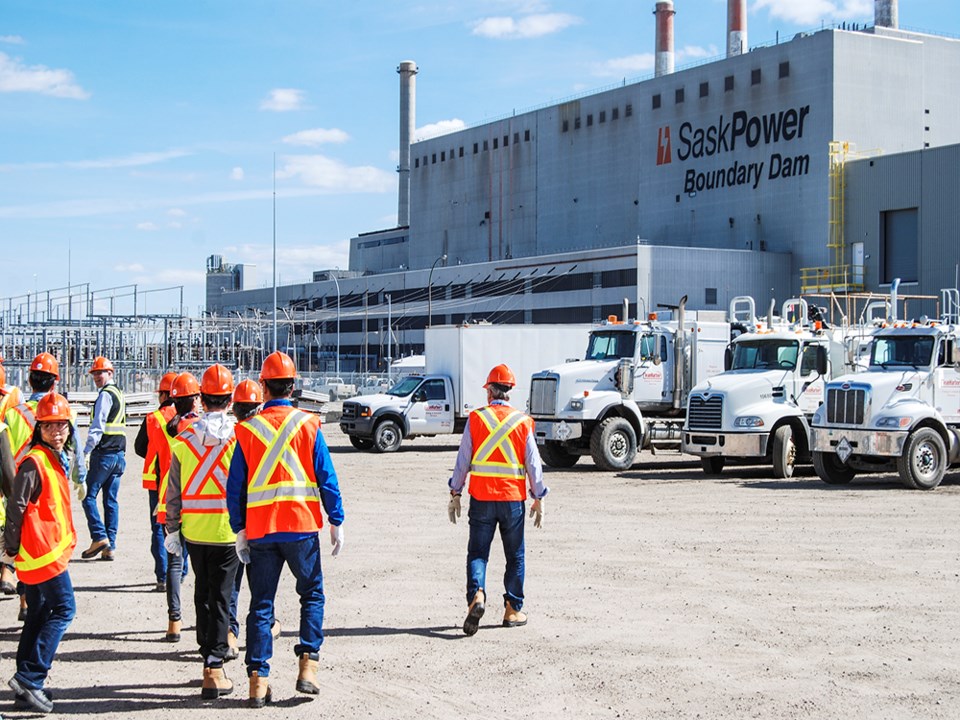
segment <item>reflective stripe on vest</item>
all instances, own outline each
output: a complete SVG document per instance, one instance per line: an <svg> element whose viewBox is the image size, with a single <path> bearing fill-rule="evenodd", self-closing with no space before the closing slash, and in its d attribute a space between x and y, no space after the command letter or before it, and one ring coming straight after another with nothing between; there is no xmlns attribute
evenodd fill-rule
<svg viewBox="0 0 960 720"><path fill-rule="evenodd" d="M494 413L489 406L476 411L479 417L490 432L488 436L475 451L470 468L471 473L523 479L525 475L523 464L517 456L513 445L510 440L510 434L523 423L525 416L515 409L501 420ZM499 449L506 462L492 461L492 457Z"/></svg>
<svg viewBox="0 0 960 720"><path fill-rule="evenodd" d="M158 448L158 460L160 475L160 479L158 487L158 504L155 512L158 524L165 524L166 518L166 494L168 485L170 464L172 455L172 451L176 437L170 437L165 425L162 429L162 434L165 441L165 447ZM180 419L178 423L178 436L199 418L195 415Z"/></svg>
<svg viewBox="0 0 960 720"><path fill-rule="evenodd" d="M125 410L125 400L123 394L117 386L112 383L103 387L100 391L109 393L113 400L112 406L107 418L103 431L103 435L116 435L125 436L125 427L126 423Z"/></svg>
<svg viewBox="0 0 960 720"><path fill-rule="evenodd" d="M255 416L245 421L252 434L260 440L266 448L259 464L248 479L247 503L249 508L285 500L303 500L320 502L319 490L291 448L290 442L311 416L295 409L281 423L277 429L261 416ZM281 464L292 479L286 481L270 482Z"/></svg>
<svg viewBox="0 0 960 720"><path fill-rule="evenodd" d="M14 455L15 466L19 466L30 450L30 443L36 423L35 409L38 401L34 400L22 403L9 410L4 418L9 429L11 448Z"/></svg>
<svg viewBox="0 0 960 720"><path fill-rule="evenodd" d="M226 499L226 489L230 463L236 443L234 435L215 445L204 445L200 436L191 427L179 437L173 451L174 455L180 462L181 494L181 529L187 539L195 542L221 544L233 543L237 537L230 528Z"/></svg>

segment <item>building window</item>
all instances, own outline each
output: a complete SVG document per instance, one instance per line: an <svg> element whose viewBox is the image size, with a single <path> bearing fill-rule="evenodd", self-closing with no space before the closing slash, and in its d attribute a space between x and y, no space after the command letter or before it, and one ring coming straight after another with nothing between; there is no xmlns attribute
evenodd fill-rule
<svg viewBox="0 0 960 720"><path fill-rule="evenodd" d="M631 117L632 115L632 104L627 103L625 107L625 114L624 112L625 117Z"/></svg>
<svg viewBox="0 0 960 720"><path fill-rule="evenodd" d="M446 154L445 151L442 151L441 154L441 159L440 157L441 162L444 162L446 158Z"/></svg>
<svg viewBox="0 0 960 720"><path fill-rule="evenodd" d="M684 102L685 95L684 88L677 88L675 92L675 104L680 104Z"/></svg>
<svg viewBox="0 0 960 720"><path fill-rule="evenodd" d="M415 168L419 168L420 164L420 160L421 159L417 158L415 160Z"/></svg>
<svg viewBox="0 0 960 720"><path fill-rule="evenodd" d="M569 128L569 121L565 119L562 123L562 132L568 132Z"/></svg>
<svg viewBox="0 0 960 720"><path fill-rule="evenodd" d="M519 132L515 132L513 136L513 142L516 146L520 141L519 136Z"/></svg>
<svg viewBox="0 0 960 720"><path fill-rule="evenodd" d="M709 82L701 82L699 88L699 97L701 98L708 97L709 93Z"/></svg>
<svg viewBox="0 0 960 720"><path fill-rule="evenodd" d="M509 140L508 135L504 135L502 139L502 141L503 147L507 147L509 143Z"/></svg>
<svg viewBox="0 0 960 720"><path fill-rule="evenodd" d="M593 115L588 113L587 118L587 127L591 127L593 124Z"/></svg>
<svg viewBox="0 0 960 720"><path fill-rule="evenodd" d="M606 111L600 111L598 121L602 124L606 122Z"/></svg>
<svg viewBox="0 0 960 720"><path fill-rule="evenodd" d="M498 138L494 138L493 141L493 148L494 150L498 149Z"/></svg>
<svg viewBox="0 0 960 720"><path fill-rule="evenodd" d="M465 147L461 146L459 148L459 157L461 157L461 159L464 155L464 148Z"/></svg>
<svg viewBox="0 0 960 720"><path fill-rule="evenodd" d="M433 153L432 156L432 164L434 164L437 162L437 158L436 153Z"/></svg>
<svg viewBox="0 0 960 720"><path fill-rule="evenodd" d="M581 127L581 121L580 117L576 117L574 120L574 129L580 129Z"/></svg>
<svg viewBox="0 0 960 720"><path fill-rule="evenodd" d="M451 150L449 152L449 157L451 160L454 159L454 150L452 147Z"/></svg>
<svg viewBox="0 0 960 720"><path fill-rule="evenodd" d="M661 95L659 93L652 96L652 109L656 110L660 108L662 100ZM617 116L617 110L615 107L613 116L615 120Z"/></svg>
<svg viewBox="0 0 960 720"><path fill-rule="evenodd" d="M612 110L611 117L612 120L617 120L619 117L619 108L615 106Z"/></svg>
<svg viewBox="0 0 960 720"><path fill-rule="evenodd" d="M757 85L761 83L761 68L756 68L751 71L751 85Z"/></svg>
<svg viewBox="0 0 960 720"><path fill-rule="evenodd" d="M717 305L717 288L705 288L705 305Z"/></svg>
<svg viewBox="0 0 960 720"><path fill-rule="evenodd" d="M484 152L487 152L489 148L488 145L488 141L484 139L482 148Z"/></svg>
<svg viewBox="0 0 960 720"><path fill-rule="evenodd" d="M790 76L790 63L787 61L779 63L779 78L781 79L786 78Z"/></svg>
<svg viewBox="0 0 960 720"><path fill-rule="evenodd" d="M725 77L724 82L724 90L727 92L734 90L734 76L730 75Z"/></svg>
<svg viewBox="0 0 960 720"><path fill-rule="evenodd" d="M903 282L918 282L918 240L919 232L917 207L880 212L880 231L881 235L880 250L881 283L890 283L897 277Z"/></svg>
<svg viewBox="0 0 960 720"><path fill-rule="evenodd" d="M478 153L479 149L478 143L473 143L473 154L477 154Z"/></svg>
<svg viewBox="0 0 960 720"><path fill-rule="evenodd" d="M529 143L530 139L530 133L529 129L528 129L524 131L524 141Z"/></svg>

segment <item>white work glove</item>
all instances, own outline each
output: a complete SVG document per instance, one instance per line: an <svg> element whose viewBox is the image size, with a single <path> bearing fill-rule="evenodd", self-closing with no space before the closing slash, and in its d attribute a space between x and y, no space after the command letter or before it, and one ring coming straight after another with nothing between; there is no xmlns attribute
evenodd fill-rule
<svg viewBox="0 0 960 720"><path fill-rule="evenodd" d="M448 516L451 523L456 524L458 519L461 515L461 499L460 495L451 495L447 510Z"/></svg>
<svg viewBox="0 0 960 720"><path fill-rule="evenodd" d="M235 550L242 564L246 565L250 563L251 559L249 545L246 530L242 529L237 535L235 543Z"/></svg>
<svg viewBox="0 0 960 720"><path fill-rule="evenodd" d="M89 454L85 454L84 456L83 454L83 459L84 465L86 470L89 471L91 462L91 455Z"/></svg>
<svg viewBox="0 0 960 720"><path fill-rule="evenodd" d="M332 556L336 557L342 549L344 542L344 531L342 525L335 526L331 524L330 527L330 532L331 542L333 546L332 552Z"/></svg>
<svg viewBox="0 0 960 720"><path fill-rule="evenodd" d="M529 517L533 519L534 526L538 529L542 527L544 513L543 500L541 499L535 499L530 507Z"/></svg>
<svg viewBox="0 0 960 720"><path fill-rule="evenodd" d="M85 498L87 494L86 481L82 481L75 483L75 489L78 500L82 502Z"/></svg>
<svg viewBox="0 0 960 720"><path fill-rule="evenodd" d="M180 556L182 551L179 533L174 533L165 535L164 546L168 553L175 556Z"/></svg>

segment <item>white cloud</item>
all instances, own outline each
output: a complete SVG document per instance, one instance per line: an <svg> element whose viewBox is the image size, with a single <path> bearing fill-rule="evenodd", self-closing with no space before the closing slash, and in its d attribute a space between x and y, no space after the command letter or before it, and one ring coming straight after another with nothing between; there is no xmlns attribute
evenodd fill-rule
<svg viewBox="0 0 960 720"><path fill-rule="evenodd" d="M277 268L284 284L312 279L312 270L337 268L347 268L349 263L349 240L326 242L319 240L315 243L305 246L286 246L278 247L277 256ZM272 247L266 244L243 244L224 247L219 251L225 256L229 256L232 262L257 265L261 279L269 279L272 266ZM391 222L396 222L395 216Z"/></svg>
<svg viewBox="0 0 960 720"><path fill-rule="evenodd" d="M284 112L293 111L301 109L304 98L304 93L302 90L287 88L278 88L270 91L268 97L261 101L260 109L275 112Z"/></svg>
<svg viewBox="0 0 960 720"><path fill-rule="evenodd" d="M378 168L368 166L350 167L336 160L320 155L283 157L284 166L277 173L277 178L290 178L299 177L304 184L332 191L353 192L388 192L396 188L396 179L394 174Z"/></svg>
<svg viewBox="0 0 960 720"><path fill-rule="evenodd" d="M151 222L142 222L135 225L138 230L151 232L156 231L159 229L155 223Z"/></svg>
<svg viewBox="0 0 960 720"><path fill-rule="evenodd" d="M339 144L347 142L350 138L348 134L342 130L334 128L330 129L317 128L302 131L286 136L281 140L286 144L315 147L326 143Z"/></svg>
<svg viewBox="0 0 960 720"><path fill-rule="evenodd" d="M28 92L70 99L87 99L91 95L77 84L72 71L61 69L51 69L41 65L25 66L19 58L13 58L0 51L0 92Z"/></svg>
<svg viewBox="0 0 960 720"><path fill-rule="evenodd" d="M800 3L795 0L755 0L754 11L766 9L771 17L801 25L811 25L821 20L834 20L834 21L872 17L874 5L873 0L804 0Z"/></svg>
<svg viewBox="0 0 960 720"><path fill-rule="evenodd" d="M145 267L139 263L132 263L130 264L119 264L114 266L114 271L124 273L133 273L131 272L141 273L145 271Z"/></svg>
<svg viewBox="0 0 960 720"><path fill-rule="evenodd" d="M0 165L0 171L27 169L31 170L64 168L73 169L110 169L136 167L161 163L169 160L191 155L192 153L182 150L173 150L160 152L135 153L127 156L89 160L10 164Z"/></svg>
<svg viewBox="0 0 960 720"><path fill-rule="evenodd" d="M454 118L449 120L444 120L417 128L414 133L414 141L420 141L462 130L467 126L461 119Z"/></svg>
<svg viewBox="0 0 960 720"><path fill-rule="evenodd" d="M526 39L539 37L555 33L582 22L582 19L574 15L563 13L544 13L528 15L518 18L506 16L485 18L474 23L472 34L483 37L499 39Z"/></svg>
<svg viewBox="0 0 960 720"><path fill-rule="evenodd" d="M171 217L184 217L188 214L186 211L180 208L171 208L167 211L167 215Z"/></svg>
<svg viewBox="0 0 960 720"><path fill-rule="evenodd" d="M22 45L26 44L25 40L23 37L16 35L5 35L0 37L0 42L9 44Z"/></svg>
<svg viewBox="0 0 960 720"><path fill-rule="evenodd" d="M608 60L598 65L594 70L594 74L600 76L622 77L635 75L648 72L655 68L655 57L653 53L642 53Z"/></svg>
<svg viewBox="0 0 960 720"><path fill-rule="evenodd" d="M695 46L687 45L676 52L676 62L679 64L697 60L717 57L721 54L719 48L715 45L711 45L707 47Z"/></svg>
<svg viewBox="0 0 960 720"><path fill-rule="evenodd" d="M230 174L230 179L234 180L239 181L244 179L245 175L244 171L242 167L234 167Z"/></svg>

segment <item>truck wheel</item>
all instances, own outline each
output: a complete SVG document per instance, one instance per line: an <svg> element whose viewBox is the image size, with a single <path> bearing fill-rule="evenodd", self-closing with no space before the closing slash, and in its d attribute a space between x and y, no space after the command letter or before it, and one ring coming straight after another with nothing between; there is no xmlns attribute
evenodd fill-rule
<svg viewBox="0 0 960 720"><path fill-rule="evenodd" d="M348 435L350 442L353 447L359 450L368 450L373 448L374 443L372 439L353 435Z"/></svg>
<svg viewBox="0 0 960 720"><path fill-rule="evenodd" d="M624 417L611 417L606 419L597 426L591 435L590 446L591 455L598 468L610 471L625 470L631 468L637 453L637 439L633 427Z"/></svg>
<svg viewBox="0 0 960 720"><path fill-rule="evenodd" d="M946 449L942 438L934 429L926 427L917 430L907 438L902 455L897 461L897 465L902 484L911 489L932 490L940 484L946 470Z"/></svg>
<svg viewBox="0 0 960 720"><path fill-rule="evenodd" d="M830 452L818 452L814 451L812 457L814 468L821 480L826 483L836 485L849 483L855 476L855 471L848 466L842 463L834 453Z"/></svg>
<svg viewBox="0 0 960 720"><path fill-rule="evenodd" d="M567 468L571 467L577 463L579 459L579 455L567 451L560 443L553 441L546 441L543 445L539 447L541 458L546 465L556 468Z"/></svg>
<svg viewBox="0 0 960 720"><path fill-rule="evenodd" d="M700 458L701 466L705 474L713 476L716 475L720 475L725 465L725 458L722 456L707 456Z"/></svg>
<svg viewBox="0 0 960 720"><path fill-rule="evenodd" d="M402 433L398 424L392 420L383 420L375 428L373 440L373 447L377 452L384 453L394 452L400 447L402 439Z"/></svg>
<svg viewBox="0 0 960 720"><path fill-rule="evenodd" d="M795 466L797 450L793 437L793 431L791 425L781 425L774 433L772 450L774 475L777 478L789 478L793 476Z"/></svg>

